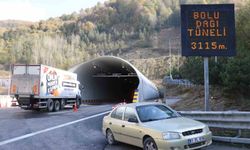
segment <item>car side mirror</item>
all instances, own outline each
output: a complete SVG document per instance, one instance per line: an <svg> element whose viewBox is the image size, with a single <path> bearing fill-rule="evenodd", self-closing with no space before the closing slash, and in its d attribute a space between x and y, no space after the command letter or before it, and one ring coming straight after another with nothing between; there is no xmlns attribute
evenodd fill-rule
<svg viewBox="0 0 250 150"><path fill-rule="evenodd" d="M138 123L138 120L135 118L130 118L129 117L128 122L134 123Z"/></svg>

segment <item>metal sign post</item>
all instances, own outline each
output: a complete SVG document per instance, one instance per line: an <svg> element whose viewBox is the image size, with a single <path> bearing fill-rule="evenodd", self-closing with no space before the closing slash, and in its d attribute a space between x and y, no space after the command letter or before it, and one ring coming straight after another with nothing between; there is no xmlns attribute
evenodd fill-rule
<svg viewBox="0 0 250 150"><path fill-rule="evenodd" d="M206 111L210 111L209 98L209 70L208 57L204 57L204 79L205 95L205 102L204 100L205 105L203 106L205 106L204 110Z"/></svg>

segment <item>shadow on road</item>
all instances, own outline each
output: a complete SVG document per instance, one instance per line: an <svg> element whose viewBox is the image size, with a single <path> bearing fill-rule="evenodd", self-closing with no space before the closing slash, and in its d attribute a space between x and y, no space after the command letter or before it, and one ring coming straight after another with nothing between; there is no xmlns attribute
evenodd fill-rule
<svg viewBox="0 0 250 150"><path fill-rule="evenodd" d="M48 112L46 109L37 111L38 110L24 110L17 112L13 113L12 116L15 119L19 119L23 118L27 119L38 118L42 118L47 117L56 116L69 112L73 111L72 108L73 107L67 107L65 108L63 109L65 110L61 110L57 112ZM21 108L16 108L19 109Z"/></svg>
<svg viewBox="0 0 250 150"><path fill-rule="evenodd" d="M121 142L117 143L116 145L111 145L107 144L104 149L105 150L143 150L141 148L126 144L124 143L119 143Z"/></svg>

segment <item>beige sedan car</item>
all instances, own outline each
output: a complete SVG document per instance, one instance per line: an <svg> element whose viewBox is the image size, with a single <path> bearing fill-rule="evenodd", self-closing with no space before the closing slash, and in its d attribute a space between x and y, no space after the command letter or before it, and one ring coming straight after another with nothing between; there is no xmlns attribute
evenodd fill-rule
<svg viewBox="0 0 250 150"><path fill-rule="evenodd" d="M104 117L103 122L103 133L106 137L109 144L115 144L117 141L122 142L140 147L146 150L177 150L196 149L204 147L210 145L212 142L211 138L212 134L207 125L197 121L190 119L182 117L176 112L170 108L165 105L158 103L147 103L133 103L129 104L121 105L113 109L110 114Z"/></svg>

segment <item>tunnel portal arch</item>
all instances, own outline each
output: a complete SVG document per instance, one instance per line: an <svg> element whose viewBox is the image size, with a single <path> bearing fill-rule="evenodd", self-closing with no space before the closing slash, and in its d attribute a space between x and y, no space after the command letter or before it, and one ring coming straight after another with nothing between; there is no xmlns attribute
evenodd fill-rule
<svg viewBox="0 0 250 150"><path fill-rule="evenodd" d="M100 103L112 102L113 103L125 102L130 103L133 101L135 91L138 91L138 101L144 101L159 98L159 92L155 85L140 72L131 64L127 61L123 59L117 57L109 56L102 56L86 62L79 64L69 70L78 74L78 79L84 87L82 95L82 99L85 100L92 101L90 100L96 101Z"/></svg>

